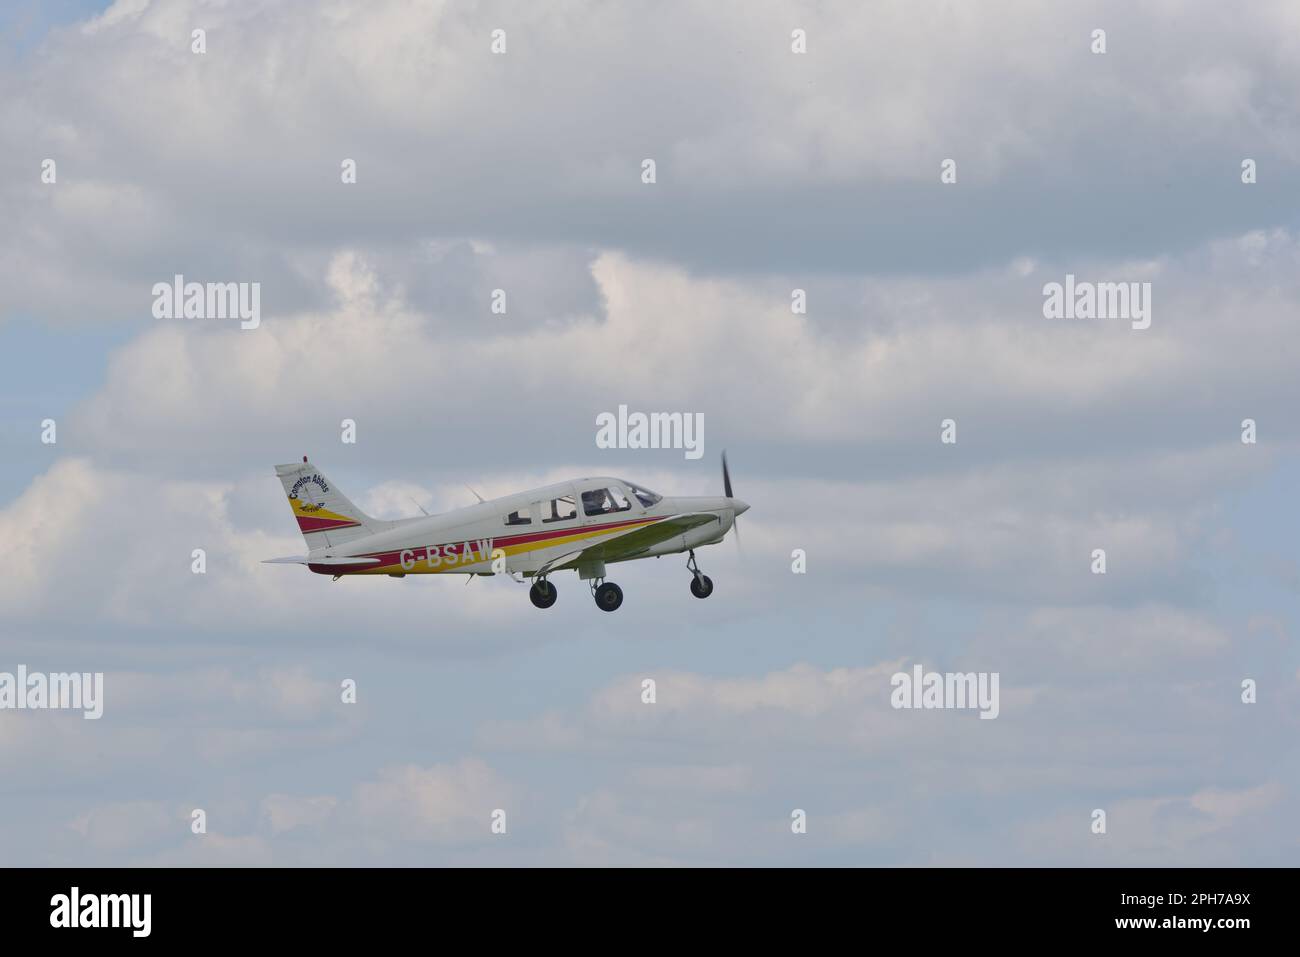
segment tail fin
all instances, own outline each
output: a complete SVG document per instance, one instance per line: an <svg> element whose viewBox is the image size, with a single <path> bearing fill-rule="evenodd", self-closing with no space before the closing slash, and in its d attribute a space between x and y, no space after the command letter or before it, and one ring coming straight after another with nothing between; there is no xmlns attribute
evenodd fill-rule
<svg viewBox="0 0 1300 957"><path fill-rule="evenodd" d="M276 466L276 473L283 485L299 527L310 549L334 546L372 534L383 529L388 523L370 518L359 509L314 466L307 462L305 456L303 462Z"/></svg>

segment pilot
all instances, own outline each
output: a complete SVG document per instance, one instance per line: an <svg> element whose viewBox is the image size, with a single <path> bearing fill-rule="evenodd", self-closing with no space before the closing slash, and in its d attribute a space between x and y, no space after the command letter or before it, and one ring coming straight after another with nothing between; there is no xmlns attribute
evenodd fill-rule
<svg viewBox="0 0 1300 957"><path fill-rule="evenodd" d="M583 493L584 509L588 515L597 514L603 514L609 511L605 489L596 489Z"/></svg>

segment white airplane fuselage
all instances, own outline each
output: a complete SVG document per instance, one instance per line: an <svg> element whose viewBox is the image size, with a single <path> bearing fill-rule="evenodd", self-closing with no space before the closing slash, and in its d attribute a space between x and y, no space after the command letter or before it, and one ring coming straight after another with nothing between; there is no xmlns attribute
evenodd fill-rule
<svg viewBox="0 0 1300 957"><path fill-rule="evenodd" d="M493 574L492 560L495 553L504 558L504 572L529 576L561 556L633 529L681 514L707 512L716 516L716 522L689 529L644 549L637 555L604 559L608 563L680 553L721 541L733 524L736 508L733 501L722 497L666 497L648 508L637 502L626 511L590 516L576 514L572 520L544 523L534 515L529 525L505 526L504 517L518 508L574 491L582 492L588 482L619 483L618 479L606 478L557 484L472 505L450 513L397 521L394 528L320 550L320 556L380 558L379 565L307 564L311 570L323 574Z"/></svg>
<svg viewBox="0 0 1300 957"><path fill-rule="evenodd" d="M591 580L598 607L610 612L622 604L622 589L604 581L606 564L687 552L693 594L702 598L712 594L713 582L699 570L694 558L695 548L720 542L749 505L729 494L715 497L664 497L634 483L612 477L575 479L485 501L439 515L393 520L374 519L360 510L304 457L303 462L275 467L309 550L308 555L267 560L276 563L304 564L313 572L329 576L450 574L523 576L536 578L529 597L542 609L554 604L555 592L547 577L556 570L574 569L582 580ZM731 491L724 455L723 468L724 490Z"/></svg>

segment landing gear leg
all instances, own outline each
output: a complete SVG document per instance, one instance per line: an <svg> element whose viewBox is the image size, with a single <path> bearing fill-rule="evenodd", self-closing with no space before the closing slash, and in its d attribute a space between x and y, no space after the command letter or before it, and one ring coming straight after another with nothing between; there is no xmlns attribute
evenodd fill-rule
<svg viewBox="0 0 1300 957"><path fill-rule="evenodd" d="M702 599L709 597L713 591L713 584L711 579L700 571L696 562L694 551L690 549L687 565L688 570L692 572L692 579L690 587L691 593L696 597Z"/></svg>

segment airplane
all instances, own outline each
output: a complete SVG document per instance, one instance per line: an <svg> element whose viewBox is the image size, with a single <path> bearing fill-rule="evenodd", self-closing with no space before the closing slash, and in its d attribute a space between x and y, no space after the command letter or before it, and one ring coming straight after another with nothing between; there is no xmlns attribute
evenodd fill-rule
<svg viewBox="0 0 1300 957"><path fill-rule="evenodd" d="M269 563L306 565L310 571L338 578L355 575L461 574L487 576L504 573L521 583L531 577L530 600L541 610L555 605L558 591L549 576L558 571L575 569L581 581L587 581L598 609L611 613L624 601L621 587L605 578L607 564L686 552L691 594L703 600L713 594L713 581L697 567L695 548L720 542L750 505L734 497L725 452L722 456L724 496L667 498L635 483L611 477L579 478L489 500L456 510L443 514L392 520L373 519L360 510L304 456L303 461L275 467L309 550L307 555L264 560Z"/></svg>

